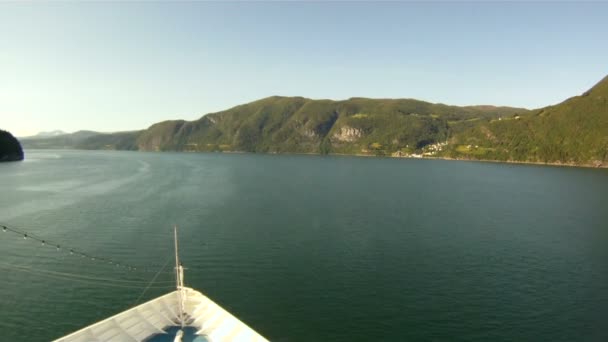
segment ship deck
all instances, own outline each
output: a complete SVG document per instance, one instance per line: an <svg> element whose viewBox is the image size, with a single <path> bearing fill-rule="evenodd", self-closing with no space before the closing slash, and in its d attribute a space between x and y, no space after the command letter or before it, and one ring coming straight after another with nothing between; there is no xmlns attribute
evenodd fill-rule
<svg viewBox="0 0 608 342"><path fill-rule="evenodd" d="M172 342L178 330L180 307L186 316L184 335L182 341L202 342L207 341L242 341L263 342L268 341L252 329L198 291L185 287L179 290L169 293L82 329L67 336L57 339L56 342L124 341L168 341ZM182 298L184 303L179 305Z"/></svg>

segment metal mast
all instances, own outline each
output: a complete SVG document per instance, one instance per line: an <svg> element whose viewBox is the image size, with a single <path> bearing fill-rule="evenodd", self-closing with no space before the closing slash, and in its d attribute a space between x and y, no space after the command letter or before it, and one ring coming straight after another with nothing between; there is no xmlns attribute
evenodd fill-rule
<svg viewBox="0 0 608 342"><path fill-rule="evenodd" d="M175 255L175 259L176 267L175 265L176 275L176 283L178 298L179 311L178 316L180 323L181 328L185 327L184 326L184 305L183 282L183 268L179 262L178 245L177 231L177 227L178 226L174 225L174 235Z"/></svg>

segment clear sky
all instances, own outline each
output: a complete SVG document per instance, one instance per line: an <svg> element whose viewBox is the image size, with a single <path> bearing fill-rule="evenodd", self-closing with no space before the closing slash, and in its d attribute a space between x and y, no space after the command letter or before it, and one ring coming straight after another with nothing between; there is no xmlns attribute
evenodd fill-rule
<svg viewBox="0 0 608 342"><path fill-rule="evenodd" d="M196 119L204 114L272 95L341 99L357 96L380 98L413 98L456 105L489 104L534 108L556 103L585 91L608 73L608 3L496 3L329 2L181 3L73 3L0 3L0 127L21 136L54 129L112 131L140 129L166 119Z"/></svg>

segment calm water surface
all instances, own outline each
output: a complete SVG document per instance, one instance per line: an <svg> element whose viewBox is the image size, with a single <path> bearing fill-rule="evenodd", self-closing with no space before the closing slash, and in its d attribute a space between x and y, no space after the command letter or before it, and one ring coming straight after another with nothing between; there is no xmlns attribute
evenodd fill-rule
<svg viewBox="0 0 608 342"><path fill-rule="evenodd" d="M134 271L69 254L67 247L59 251L9 232L0 234L0 340L47 341L126 309L135 303L170 291L171 267L167 265L149 291L143 292L145 285L171 256L171 225L178 224L187 285L201 290L272 341L608 341L608 170L603 170L446 161L337 157L71 151L28 151L25 162L0 164L0 222L100 257L111 258L140 267Z"/></svg>

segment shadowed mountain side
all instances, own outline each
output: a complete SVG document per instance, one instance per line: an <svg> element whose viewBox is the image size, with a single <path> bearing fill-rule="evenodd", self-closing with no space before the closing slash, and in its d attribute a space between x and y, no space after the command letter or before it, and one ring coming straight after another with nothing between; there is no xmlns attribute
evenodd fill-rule
<svg viewBox="0 0 608 342"><path fill-rule="evenodd" d="M21 146L18 140L10 133L6 131L0 130L0 162L13 161L19 161L24 159L24 154Z"/></svg>

